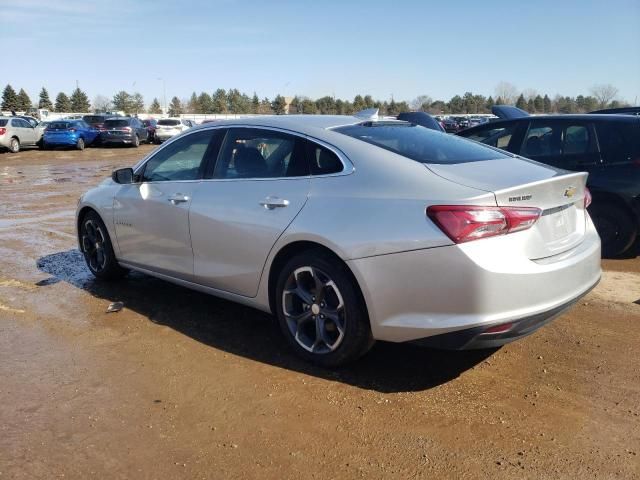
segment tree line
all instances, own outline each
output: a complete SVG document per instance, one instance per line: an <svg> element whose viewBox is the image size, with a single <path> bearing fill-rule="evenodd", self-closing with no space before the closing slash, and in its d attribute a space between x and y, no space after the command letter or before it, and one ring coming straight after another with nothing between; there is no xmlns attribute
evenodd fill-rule
<svg viewBox="0 0 640 480"><path fill-rule="evenodd" d="M351 114L367 108L378 108L383 115L394 115L407 111L423 111L433 114L489 114L494 105L513 105L530 113L581 113L603 108L612 108L628 105L616 99L618 90L610 85L599 85L592 87L590 96L579 95L575 97L556 95L552 98L547 94L542 95L533 90L518 91L514 86L506 82L501 82L496 86L495 97L467 92L462 95L456 95L447 101L434 99L427 95L421 95L410 101L374 100L371 95L357 95L351 100L337 99L331 96L325 96L314 100L305 96L295 96L288 103L284 96L278 94L271 100L266 97L260 99L256 93L250 96L235 89L218 89L210 94L206 92L194 93L184 100L174 96L166 107L171 116L183 114L277 114L292 113L315 114ZM61 91L52 103L47 90L44 86L40 91L37 107L59 112L88 112L123 111L128 114L148 113L160 114L164 111L157 97L146 107L143 94L119 91L111 98L100 95L95 97L92 104L84 91L77 87L68 95ZM32 106L36 106L22 87L17 93L8 83L2 94L2 110L25 111Z"/></svg>

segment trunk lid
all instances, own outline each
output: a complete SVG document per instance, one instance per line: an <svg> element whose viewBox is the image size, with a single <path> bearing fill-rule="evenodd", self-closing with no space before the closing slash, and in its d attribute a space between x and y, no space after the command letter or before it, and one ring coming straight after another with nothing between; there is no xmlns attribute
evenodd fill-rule
<svg viewBox="0 0 640 480"><path fill-rule="evenodd" d="M586 211L584 207L584 202L587 173L568 172L520 158L506 158L493 160L451 164L427 164L427 168L440 176L456 183L493 193L497 206L510 207L536 207L542 209L542 215L533 227L525 231L512 234L525 242L525 254L531 259L541 259L562 253L580 244L585 234Z"/></svg>

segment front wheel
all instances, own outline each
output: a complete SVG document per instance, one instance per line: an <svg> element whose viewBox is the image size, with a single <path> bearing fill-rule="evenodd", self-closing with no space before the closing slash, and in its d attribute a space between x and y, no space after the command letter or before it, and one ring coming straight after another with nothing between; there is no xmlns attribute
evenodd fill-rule
<svg viewBox="0 0 640 480"><path fill-rule="evenodd" d="M11 153L18 153L20 150L20 143L18 139L16 138L12 138L10 142L10 146L9 149Z"/></svg>
<svg viewBox="0 0 640 480"><path fill-rule="evenodd" d="M92 274L98 278L108 280L112 280L120 278L126 274L127 270L121 267L118 263L114 253L112 244L107 229L99 216L96 212L92 211L84 216L80 228L80 245L87 265Z"/></svg>
<svg viewBox="0 0 640 480"><path fill-rule="evenodd" d="M367 352L374 343L371 332L366 308L358 287L346 266L336 259L322 251L309 251L296 256L288 262L279 274L276 290L276 312L281 329L288 342L296 353L306 360L324 367L337 367L355 360Z"/></svg>
<svg viewBox="0 0 640 480"><path fill-rule="evenodd" d="M630 214L615 204L604 202L602 203L595 203L588 209L597 231L601 238L603 256L608 257L614 257L624 254L633 244L638 234L638 227Z"/></svg>

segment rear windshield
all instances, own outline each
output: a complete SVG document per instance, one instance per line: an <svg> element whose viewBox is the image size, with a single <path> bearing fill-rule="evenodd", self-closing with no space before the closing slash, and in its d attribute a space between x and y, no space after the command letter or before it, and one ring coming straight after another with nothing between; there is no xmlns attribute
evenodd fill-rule
<svg viewBox="0 0 640 480"><path fill-rule="evenodd" d="M113 128L116 127L124 127L129 126L129 121L127 120L119 120L115 119L113 120L106 120L104 123L105 127Z"/></svg>
<svg viewBox="0 0 640 480"><path fill-rule="evenodd" d="M171 126L181 125L180 124L180 120L166 119L162 119L158 121L158 125Z"/></svg>
<svg viewBox="0 0 640 480"><path fill-rule="evenodd" d="M51 129L65 129L69 128L71 124L68 122L53 122L46 128Z"/></svg>
<svg viewBox="0 0 640 480"><path fill-rule="evenodd" d="M0 127L3 127L7 125L8 121L7 119L0 119Z"/></svg>
<svg viewBox="0 0 640 480"><path fill-rule="evenodd" d="M104 122L105 117L103 116L92 116L88 115L83 117L83 120L88 123L100 123Z"/></svg>
<svg viewBox="0 0 640 480"><path fill-rule="evenodd" d="M495 150L475 143L456 136L439 132L420 126L408 123L397 123L367 122L362 124L340 127L333 129L338 132L401 155L422 163L445 164L453 164L503 158L509 158Z"/></svg>

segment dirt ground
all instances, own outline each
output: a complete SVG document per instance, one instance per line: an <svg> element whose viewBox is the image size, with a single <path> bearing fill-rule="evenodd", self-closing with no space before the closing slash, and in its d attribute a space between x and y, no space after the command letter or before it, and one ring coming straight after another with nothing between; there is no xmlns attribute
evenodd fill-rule
<svg viewBox="0 0 640 480"><path fill-rule="evenodd" d="M379 343L357 364L335 372L310 367L289 353L273 321L263 313L137 274L117 284L94 282L76 249L73 217L78 195L108 176L114 167L132 165L153 147L88 150L0 154L0 478L272 479L293 478L526 478L537 479L640 478L640 257L605 261L603 282L570 311L530 337L494 351L442 352L412 346ZM111 301L124 301L125 309L117 313L104 312Z"/></svg>

